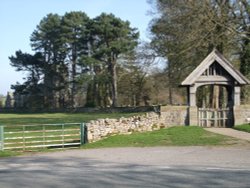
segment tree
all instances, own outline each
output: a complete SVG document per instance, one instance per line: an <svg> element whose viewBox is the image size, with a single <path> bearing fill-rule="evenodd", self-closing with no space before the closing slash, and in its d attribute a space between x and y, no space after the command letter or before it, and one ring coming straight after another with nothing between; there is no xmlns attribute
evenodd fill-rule
<svg viewBox="0 0 250 188"><path fill-rule="evenodd" d="M13 56L9 57L10 61L11 61L10 65L16 68L16 71L23 71L27 72L27 80L33 84L37 84L40 80L41 82L41 77L43 73L43 71L42 73L44 65L43 62L43 57L41 53L36 53L35 55L27 54L29 53L24 53L21 51L16 51L15 56Z"/></svg>
<svg viewBox="0 0 250 188"><path fill-rule="evenodd" d="M134 52L135 53L131 53L124 56L121 62L119 62L119 74L118 79L120 93L125 97L124 101L129 105L135 106L144 105L148 105L150 100L153 88L149 83L151 75L153 65L156 63L155 59L156 59L154 51L150 48L150 44L146 42L141 42Z"/></svg>
<svg viewBox="0 0 250 188"><path fill-rule="evenodd" d="M6 98L4 95L0 94L0 108L3 108L4 106L4 102Z"/></svg>
<svg viewBox="0 0 250 188"><path fill-rule="evenodd" d="M43 80L44 84L45 106L49 107L56 108L60 106L59 99L62 94L66 93L64 89L67 87L68 77L68 73L67 66L65 63L66 56L67 54L67 50L63 42L61 24L61 16L54 14L49 14L43 18L37 27L37 29L32 33L31 38L31 45L35 51L42 53L44 60L44 76Z"/></svg>
<svg viewBox="0 0 250 188"><path fill-rule="evenodd" d="M19 93L30 93L31 89L35 94L35 90L38 95L42 93L44 97L44 107L51 108L57 108L69 106L74 107L79 106L79 95L87 91L87 105L92 104L92 106L110 106L110 98L112 98L112 105L117 107L117 66L118 62L124 55L133 51L137 44L139 34L135 28L131 28L129 22L120 19L111 14L102 14L94 19L90 19L84 12L71 12L61 16L54 14L49 14L42 19L34 31L31 36L31 47L35 51L35 55L40 54L42 65L39 75L39 80L36 85L38 90L35 89L34 85L26 83L22 84L18 84L12 87ZM28 63L27 57L22 64L12 64L12 66L19 66L20 71L25 71L25 62ZM30 77L34 80L36 76ZM29 87L29 92L27 90Z"/></svg>
<svg viewBox="0 0 250 188"><path fill-rule="evenodd" d="M75 108L76 104L75 98L77 91L77 78L76 80L77 74L77 64L82 63L79 61L83 60L83 57L89 55L89 24L90 20L88 16L84 13L79 11L80 12L73 12L67 13L63 16L62 21L62 35L64 43L65 48L66 46L68 60L71 66L69 76L70 74L71 98L71 106Z"/></svg>
<svg viewBox="0 0 250 188"><path fill-rule="evenodd" d="M25 104L32 108L33 107L42 107L43 105L43 96L40 95L43 93L42 87L43 89L43 85L41 84L44 67L44 63L42 54L41 53L37 53L34 55L28 54L21 51L17 51L15 55L10 57L9 58L11 62L11 66L15 67L17 72L18 71L23 71L27 73L26 81L21 85L20 84L12 85L12 89L16 90L15 91L15 95L21 95L26 94L27 98L29 98L29 104Z"/></svg>
<svg viewBox="0 0 250 188"><path fill-rule="evenodd" d="M241 41L243 41L239 44L241 44L240 58L240 70L246 77L250 79L250 25L249 27L250 19L250 5L249 1L245 0L240 0L239 7L240 13L238 16L241 21L240 33L242 34ZM248 87L244 87L242 91L242 98L243 102L249 102L250 98L249 100L250 88Z"/></svg>
<svg viewBox="0 0 250 188"><path fill-rule="evenodd" d="M152 21L151 30L153 35L152 44L158 54L168 59L167 70L169 83L170 103L173 103L172 98L172 88L175 88L201 61L214 48L216 48L225 55L231 54L237 50L237 19L235 16L234 1L224 0L205 0L207 1L191 0L174 1L168 0L155 0L157 11L160 16ZM218 94L218 89L213 89L211 96L214 96Z"/></svg>
<svg viewBox="0 0 250 188"><path fill-rule="evenodd" d="M93 22L92 32L91 33L93 41L92 43L93 47L93 58L97 59L98 61L102 62L107 69L110 76L111 90L112 102L112 106L117 106L117 61L122 54L130 53L134 49L137 44L137 40L139 35L135 28L131 28L129 21L122 21L121 19L117 18L112 14L106 14L104 13L94 19Z"/></svg>

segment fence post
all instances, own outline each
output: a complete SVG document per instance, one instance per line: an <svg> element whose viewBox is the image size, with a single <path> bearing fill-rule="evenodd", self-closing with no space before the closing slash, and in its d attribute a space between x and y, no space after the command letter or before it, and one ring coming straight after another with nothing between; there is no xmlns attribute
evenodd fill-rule
<svg viewBox="0 0 250 188"><path fill-rule="evenodd" d="M62 146L64 149L65 140L64 135L65 137L65 128L64 124L61 125L62 131Z"/></svg>
<svg viewBox="0 0 250 188"><path fill-rule="evenodd" d="M85 144L87 141L87 128L85 124L86 123L81 123L80 126L80 141L81 145Z"/></svg>
<svg viewBox="0 0 250 188"><path fill-rule="evenodd" d="M0 126L0 151L3 151L4 149L4 126Z"/></svg>

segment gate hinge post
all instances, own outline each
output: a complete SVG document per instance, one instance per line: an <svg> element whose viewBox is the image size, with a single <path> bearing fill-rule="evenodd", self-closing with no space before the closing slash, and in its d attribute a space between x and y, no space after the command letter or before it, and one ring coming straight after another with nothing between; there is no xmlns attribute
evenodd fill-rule
<svg viewBox="0 0 250 188"><path fill-rule="evenodd" d="M3 151L4 149L4 126L0 126L0 151Z"/></svg>
<svg viewBox="0 0 250 188"><path fill-rule="evenodd" d="M81 123L80 126L80 142L82 146L84 144L87 143L87 128L85 123Z"/></svg>

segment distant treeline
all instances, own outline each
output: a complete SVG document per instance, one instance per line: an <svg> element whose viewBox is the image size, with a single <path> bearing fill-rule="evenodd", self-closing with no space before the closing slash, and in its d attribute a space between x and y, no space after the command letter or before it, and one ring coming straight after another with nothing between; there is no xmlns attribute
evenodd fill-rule
<svg viewBox="0 0 250 188"><path fill-rule="evenodd" d="M18 71L22 71L28 73L25 82L12 85L14 92L14 107L45 108L49 109L62 108L69 108L83 106L87 107L132 106L158 104L182 104L186 102L186 91L178 87L182 80L215 48L234 64L246 77L250 78L250 2L245 0L234 1L224 0L216 1L212 0L204 1L197 0L171 1L154 0L149 1L152 6L152 20L149 25L151 41L147 42L139 41L139 33L136 28L131 28L129 21L124 21L112 14L103 14L92 19L83 12L70 12L63 15L49 14L43 18L31 35L30 41L34 54L29 54L19 51L10 57L11 64ZM197 99L201 101L204 95L226 97L225 88L217 90L212 87L205 86L199 90ZM242 89L242 101L246 102L250 101L250 89L247 87ZM159 70L151 68L159 62L166 62L166 67ZM222 91L217 96L215 91Z"/></svg>

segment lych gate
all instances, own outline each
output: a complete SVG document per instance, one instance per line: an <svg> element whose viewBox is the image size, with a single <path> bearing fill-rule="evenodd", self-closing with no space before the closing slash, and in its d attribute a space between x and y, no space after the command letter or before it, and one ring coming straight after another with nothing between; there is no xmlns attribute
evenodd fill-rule
<svg viewBox="0 0 250 188"><path fill-rule="evenodd" d="M242 75L239 71L234 68L228 60L221 54L215 49L201 62L201 63L180 85L187 87L188 93L189 115L189 125L198 125L204 127L230 127L234 126L234 107L240 105L240 89L242 85L250 84L250 81ZM203 95L199 92L199 100L197 100L197 91L201 88L203 88ZM210 97L207 96L210 91ZM222 102L223 98L226 102ZM222 85L224 89L224 94L223 92ZM204 99L205 96L207 99Z"/></svg>

